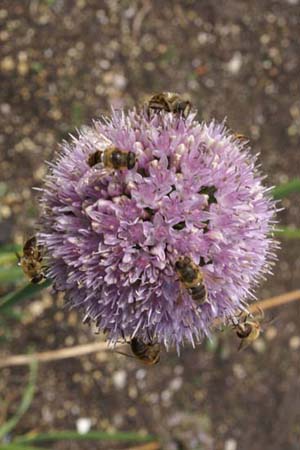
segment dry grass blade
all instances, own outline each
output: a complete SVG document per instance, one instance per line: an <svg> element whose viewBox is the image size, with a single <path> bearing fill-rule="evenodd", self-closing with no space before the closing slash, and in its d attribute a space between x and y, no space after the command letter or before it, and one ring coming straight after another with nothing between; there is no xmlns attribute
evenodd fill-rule
<svg viewBox="0 0 300 450"><path fill-rule="evenodd" d="M39 362L47 362L57 360L65 359L89 354L97 352L101 352L105 351L110 350L105 342L95 342L88 344L80 345L67 348L63 348L58 350L49 351L38 353L33 353L28 355L24 355L26 354L3 357L0 361L0 367L14 366L25 365L29 364L35 360Z"/></svg>
<svg viewBox="0 0 300 450"><path fill-rule="evenodd" d="M152 442L150 443L141 445L133 447L131 447L125 450L161 450L161 447L159 443L157 442Z"/></svg>
<svg viewBox="0 0 300 450"><path fill-rule="evenodd" d="M290 292L282 294L278 296L273 297L262 300L255 303L250 306L249 309L251 313L257 312L260 308L264 311L273 308L298 300L300 300L300 290L295 290Z"/></svg>

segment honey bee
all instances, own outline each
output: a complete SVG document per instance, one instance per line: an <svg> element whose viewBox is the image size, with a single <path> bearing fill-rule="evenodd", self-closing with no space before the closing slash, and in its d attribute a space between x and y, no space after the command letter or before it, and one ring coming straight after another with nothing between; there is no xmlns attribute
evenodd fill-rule
<svg viewBox="0 0 300 450"><path fill-rule="evenodd" d="M125 151L121 150L114 146L109 146L103 151L101 150L97 150L88 156L87 162L90 167L92 167L99 163L103 163L104 167L107 168L117 170L129 169L129 170L133 168L136 162L136 157L134 153L130 151Z"/></svg>
<svg viewBox="0 0 300 450"><path fill-rule="evenodd" d="M175 264L175 268L178 275L180 281L191 296L193 300L199 304L203 304L207 299L208 295L207 290L203 282L203 275L199 266L192 261L190 257L185 256L178 259Z"/></svg>
<svg viewBox="0 0 300 450"><path fill-rule="evenodd" d="M148 102L147 107L148 116L150 117L152 112L156 113L162 111L171 112L175 114L182 115L183 118L187 118L191 110L192 105L190 101L182 99L180 95L176 93L170 92L163 92L158 94L153 95Z"/></svg>
<svg viewBox="0 0 300 450"><path fill-rule="evenodd" d="M242 321L237 318L236 317L232 318L232 323L237 335L241 340L239 345L238 350L248 347L253 342L260 336L261 330L260 322L263 320L264 316L263 311L259 308L260 316L256 319L247 313Z"/></svg>
<svg viewBox="0 0 300 450"><path fill-rule="evenodd" d="M159 363L160 359L160 354L161 348L160 344L152 342L151 339L147 344L140 339L133 337L130 341L126 341L130 346L132 352L134 356L129 355L125 353L118 351L116 352L128 357L132 357L139 360L142 363L146 365L155 365Z"/></svg>
<svg viewBox="0 0 300 450"><path fill-rule="evenodd" d="M35 284L40 283L44 278L45 280L45 275L43 270L42 257L42 251L41 246L37 244L37 240L35 236L33 236L24 243L23 250L23 255L19 256L17 253L18 260L18 264L22 269L25 275L30 279L31 283Z"/></svg>
<svg viewBox="0 0 300 450"><path fill-rule="evenodd" d="M160 344L151 342L145 343L141 340L137 338L132 338L130 342L131 351L135 356L138 359L143 363L147 365L154 365L159 363L160 359L160 350L161 352Z"/></svg>
<svg viewBox="0 0 300 450"><path fill-rule="evenodd" d="M247 137L247 136L244 135L239 133L235 133L234 135L235 139L245 142L250 140Z"/></svg>

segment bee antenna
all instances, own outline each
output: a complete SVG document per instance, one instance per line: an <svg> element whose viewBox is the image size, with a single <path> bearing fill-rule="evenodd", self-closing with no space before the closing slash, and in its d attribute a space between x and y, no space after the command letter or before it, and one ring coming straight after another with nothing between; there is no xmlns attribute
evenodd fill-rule
<svg viewBox="0 0 300 450"><path fill-rule="evenodd" d="M114 350L114 353L117 353L124 356L131 358L136 359L136 357L128 354L127 353L116 350Z"/></svg>
<svg viewBox="0 0 300 450"><path fill-rule="evenodd" d="M237 326L239 323L236 317L232 316L231 318L230 316L230 319L232 323L233 326Z"/></svg>
<svg viewBox="0 0 300 450"><path fill-rule="evenodd" d="M125 330L121 330L121 334L123 339L123 343L131 344L130 343L130 341L127 341L126 338L124 331Z"/></svg>

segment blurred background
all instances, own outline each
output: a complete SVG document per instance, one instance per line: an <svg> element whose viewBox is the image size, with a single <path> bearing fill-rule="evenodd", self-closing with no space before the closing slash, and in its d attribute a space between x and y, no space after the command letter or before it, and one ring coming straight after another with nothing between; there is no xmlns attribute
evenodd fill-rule
<svg viewBox="0 0 300 450"><path fill-rule="evenodd" d="M147 95L166 90L188 95L199 112L199 119L221 121L226 117L228 127L250 138L253 153L260 153L259 160L269 186L284 183L298 176L300 164L300 36L300 0L180 0L169 1L111 0L0 0L0 123L0 246L14 250L32 235L38 211L37 204L38 193L31 188L40 186L47 169L46 160L51 160L59 142L79 127L110 111L110 106L128 108L142 103ZM158 366L148 369L135 360L110 352L93 354L71 359L40 364L35 382L36 390L29 410L5 437L6 441L28 432L47 432L51 430L75 430L84 422L87 428L106 432L129 431L157 436L163 444L152 449L173 450L300 450L300 305L296 302L268 313L266 318L277 318L251 348L237 353L238 342L234 333L218 333L211 342L205 342L195 349L185 348L179 358L174 351L164 354ZM65 308L63 298L44 290L1 318L0 330L2 361L7 355L55 349L99 340L81 320L80 315ZM262 284L257 294L260 299L299 288L300 241L284 239L274 275ZM0 425L15 415L28 380L28 367L0 368ZM70 440L56 442L40 448L69 449L127 449L132 444L119 442L79 442ZM277 216L282 225L300 227L299 194L292 194L281 202L285 210ZM26 283L13 257L10 276L0 270L0 295Z"/></svg>

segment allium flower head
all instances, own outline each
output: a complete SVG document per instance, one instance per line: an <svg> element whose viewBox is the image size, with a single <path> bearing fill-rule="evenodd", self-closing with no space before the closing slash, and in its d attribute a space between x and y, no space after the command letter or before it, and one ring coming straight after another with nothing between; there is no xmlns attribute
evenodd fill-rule
<svg viewBox="0 0 300 450"><path fill-rule="evenodd" d="M96 321L98 327L106 332L109 340L115 342L124 336L135 336L148 341L149 337L168 346L181 344L186 340L193 343L209 333L210 326L215 318L225 319L246 306L254 288L264 273L268 272L276 245L270 236L275 208L274 203L269 197L247 146L227 131L223 124L197 122L193 113L186 119L171 113L162 112L149 118L145 112L133 110L127 113L114 111L111 118L95 122L92 128L83 128L71 143L65 143L46 180L41 201L43 210L39 240L47 252L48 275L54 282L55 289L65 291L72 306L83 308L86 317ZM179 278L175 268L176 261L185 255L199 266L208 295L206 302L201 305L196 303ZM97 150L105 151L109 144L136 155L136 163L132 170L114 170L99 163L91 168L87 162L90 155Z"/></svg>

